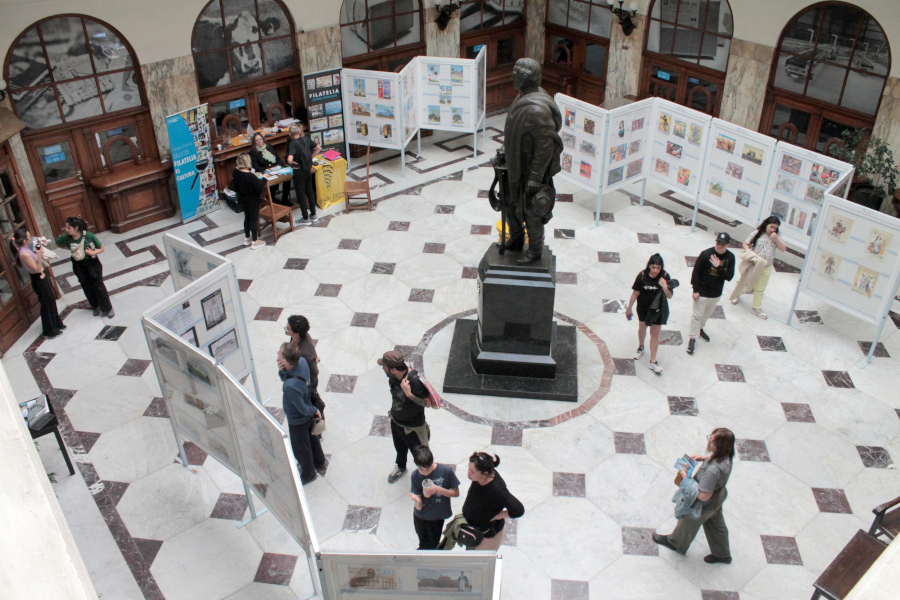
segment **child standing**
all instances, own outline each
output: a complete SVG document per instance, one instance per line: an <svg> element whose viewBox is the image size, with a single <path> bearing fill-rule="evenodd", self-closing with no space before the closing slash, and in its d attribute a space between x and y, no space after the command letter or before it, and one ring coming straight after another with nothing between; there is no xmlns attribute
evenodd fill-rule
<svg viewBox="0 0 900 600"><path fill-rule="evenodd" d="M411 475L411 493L407 494L414 501L414 526L419 539L419 550L436 550L441 538L445 519L452 517L452 513L449 498L459 496L459 481L450 465L435 463L430 449L426 446L417 446L413 451L413 458L417 468Z"/></svg>

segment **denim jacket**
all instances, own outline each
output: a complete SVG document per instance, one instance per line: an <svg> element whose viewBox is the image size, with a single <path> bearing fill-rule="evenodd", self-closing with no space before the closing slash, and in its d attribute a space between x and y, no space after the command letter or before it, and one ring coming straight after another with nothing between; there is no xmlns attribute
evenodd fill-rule
<svg viewBox="0 0 900 600"><path fill-rule="evenodd" d="M695 479L691 477L685 477L682 480L678 489L672 499L675 506L674 510L676 519L680 519L686 516L694 520L699 520L702 509L702 502L699 501L699 482Z"/></svg>

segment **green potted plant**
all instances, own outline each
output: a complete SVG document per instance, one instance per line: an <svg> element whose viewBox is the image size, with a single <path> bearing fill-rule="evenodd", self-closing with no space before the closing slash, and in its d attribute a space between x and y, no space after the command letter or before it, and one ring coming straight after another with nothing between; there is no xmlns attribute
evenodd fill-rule
<svg viewBox="0 0 900 600"><path fill-rule="evenodd" d="M832 154L837 158L853 165L856 169L855 178L869 180L855 186L850 197L852 201L876 210L880 209L885 198L894 195L900 174L892 152L887 143L879 138L873 137L866 129L848 129L843 132L842 137L843 145L834 148Z"/></svg>

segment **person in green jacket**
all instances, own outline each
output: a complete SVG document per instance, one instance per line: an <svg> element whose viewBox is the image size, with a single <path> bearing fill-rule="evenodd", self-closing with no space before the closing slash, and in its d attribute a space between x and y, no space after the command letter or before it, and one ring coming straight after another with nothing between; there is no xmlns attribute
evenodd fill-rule
<svg viewBox="0 0 900 600"><path fill-rule="evenodd" d="M98 238L92 233L88 231L85 221L79 217L68 217L64 229L65 233L58 236L55 241L57 245L70 251L74 274L78 280L95 316L102 314L110 318L115 316L108 292L103 281L102 265L98 257L105 249Z"/></svg>

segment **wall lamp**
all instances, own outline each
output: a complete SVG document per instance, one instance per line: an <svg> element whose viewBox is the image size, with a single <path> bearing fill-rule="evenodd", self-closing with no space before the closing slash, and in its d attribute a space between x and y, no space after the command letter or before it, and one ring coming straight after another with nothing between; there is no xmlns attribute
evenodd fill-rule
<svg viewBox="0 0 900 600"><path fill-rule="evenodd" d="M460 8L460 3L455 3L451 0L447 4L443 4L443 0L434 0L436 10L438 11L438 15L435 21L442 32L445 29L449 23L452 13Z"/></svg>
<svg viewBox="0 0 900 600"><path fill-rule="evenodd" d="M611 12L617 16L623 31L626 36L630 36L636 27L632 20L636 15L638 7L638 3L635 1L630 2L629 10L622 9L625 0L618 0L618 8L615 7L616 0L607 0L607 3L612 7Z"/></svg>

